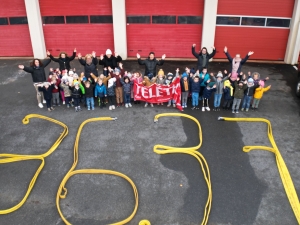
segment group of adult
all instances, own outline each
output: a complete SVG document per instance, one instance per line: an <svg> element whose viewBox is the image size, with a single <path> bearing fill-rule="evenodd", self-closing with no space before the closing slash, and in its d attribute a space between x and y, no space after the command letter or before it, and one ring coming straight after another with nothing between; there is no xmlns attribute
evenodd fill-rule
<svg viewBox="0 0 300 225"><path fill-rule="evenodd" d="M49 51L47 51L47 55L49 58L43 60L37 59L33 59L29 66L19 65L18 67L32 75L33 84L35 88L39 107L43 109L43 103L46 103L44 99L43 92L40 92L37 85L47 81L45 70L45 68L51 61L58 62L60 70L70 70L71 68L70 62L75 59L77 50L75 48L71 56L68 56L66 52L61 52L58 58L53 57ZM98 71L97 66L98 64L103 66L103 74L108 77L108 72L107 68L115 69L122 60L122 58L116 51L113 56L111 49L107 49L105 54L101 54L98 61L95 50L90 54L86 54L84 58L81 53L77 54L78 59L81 65L83 65L85 77L88 79L91 73L98 77ZM142 60L140 54L137 53L138 65L145 65L145 70L144 75L152 79L152 77L156 76L157 66L162 66L167 55L163 54L160 60L156 59L154 52L150 52L146 59ZM212 46L212 53L208 53L207 48L204 47L197 53L195 49L197 44L192 44L192 53L197 60L197 70L202 71L203 68L208 68L209 60L213 58L216 52L216 48ZM231 65L231 79L234 80L241 71L242 66L254 52L250 51L244 58L240 58L240 54L236 54L234 58L231 57L226 46L225 45L224 52Z"/></svg>

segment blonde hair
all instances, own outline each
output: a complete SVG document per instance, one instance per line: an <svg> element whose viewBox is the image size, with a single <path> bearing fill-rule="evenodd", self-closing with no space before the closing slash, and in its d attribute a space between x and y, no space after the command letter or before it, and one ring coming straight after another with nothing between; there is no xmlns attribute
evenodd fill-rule
<svg viewBox="0 0 300 225"><path fill-rule="evenodd" d="M92 58L92 54L86 54L85 59L85 61L88 57Z"/></svg>

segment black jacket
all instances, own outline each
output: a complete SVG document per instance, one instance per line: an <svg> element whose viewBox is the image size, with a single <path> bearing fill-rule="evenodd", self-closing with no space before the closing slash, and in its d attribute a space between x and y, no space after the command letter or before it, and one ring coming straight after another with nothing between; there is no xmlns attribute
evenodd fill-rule
<svg viewBox="0 0 300 225"><path fill-rule="evenodd" d="M81 83L84 85L85 91L85 97L87 98L94 97L94 91L95 83L90 83L90 87L88 89L85 85L85 83ZM88 80L87 82L89 82Z"/></svg>
<svg viewBox="0 0 300 225"><path fill-rule="evenodd" d="M29 73L31 73L33 82L35 83L40 82L45 82L46 80L45 70L44 70L47 65L51 62L51 59L46 59L42 61L43 66L37 67L33 66L27 67L25 65L23 70Z"/></svg>
<svg viewBox="0 0 300 225"><path fill-rule="evenodd" d="M49 100L52 98L52 89L54 88L54 84L53 84L49 86L47 90L45 87L38 87L38 89L41 93L42 91L44 95L44 99Z"/></svg>
<svg viewBox="0 0 300 225"><path fill-rule="evenodd" d="M202 67L203 61L203 56L201 51L198 55L195 50L195 47L192 46L192 53L195 57L196 58L198 59L197 66L197 70L198 68L199 72L202 72L203 66ZM213 49L213 52L210 54L206 54L207 56L206 63L205 67L207 68L208 67L209 59L211 59L216 53L216 49Z"/></svg>
<svg viewBox="0 0 300 225"><path fill-rule="evenodd" d="M61 71L67 69L69 71L71 67L70 66L70 61L71 61L75 58L76 54L76 52L73 52L72 56L70 57L63 58L59 57L60 58L54 58L50 53L50 56L49 56L51 60L55 61L53 62L58 62L59 64L59 68Z"/></svg>
<svg viewBox="0 0 300 225"><path fill-rule="evenodd" d="M118 67L118 62L121 62L122 60L123 59L119 56L116 57L112 55L111 56L109 59L105 54L104 57L102 60L99 60L99 65L103 65L103 67L111 67L112 69L116 69L114 68Z"/></svg>
<svg viewBox="0 0 300 225"><path fill-rule="evenodd" d="M71 87L70 85L69 89L71 89L72 93L72 98L77 99L81 97L81 89L80 88L76 89L75 86Z"/></svg>
<svg viewBox="0 0 300 225"><path fill-rule="evenodd" d="M240 74L242 66L248 59L249 58L248 53L245 57L245 58L242 59L240 63L239 67L237 71L238 74ZM230 56L229 52L225 52L225 54L227 57L227 58L231 64L231 68L230 71L232 71L232 62L233 58Z"/></svg>
<svg viewBox="0 0 300 225"><path fill-rule="evenodd" d="M163 65L164 61L163 59L159 60L158 60L155 58L152 60L151 61L149 57L145 60L138 59L139 66L140 65L145 65L145 73L144 75L146 76L151 73L154 75L152 76L156 76L156 66L159 65L159 66ZM149 79L151 79L150 76Z"/></svg>
<svg viewBox="0 0 300 225"><path fill-rule="evenodd" d="M250 87L247 86L247 88L244 92L245 95L249 96L253 96L256 88L260 86L258 85L254 85Z"/></svg>
<svg viewBox="0 0 300 225"><path fill-rule="evenodd" d="M78 59L80 63L80 64L84 66L84 71L86 79L88 79L90 76L91 78L90 73L94 73L93 74L98 77L98 72L97 68L98 60L96 57L92 59L92 63L89 65L85 63L87 62L83 59L82 58Z"/></svg>

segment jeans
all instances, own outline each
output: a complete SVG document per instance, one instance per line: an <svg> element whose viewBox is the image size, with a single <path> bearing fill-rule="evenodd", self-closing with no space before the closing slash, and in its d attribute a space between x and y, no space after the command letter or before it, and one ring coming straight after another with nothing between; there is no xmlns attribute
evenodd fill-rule
<svg viewBox="0 0 300 225"><path fill-rule="evenodd" d="M53 104L56 104L56 102L59 106L60 102L59 97L59 92L55 93L52 93Z"/></svg>
<svg viewBox="0 0 300 225"><path fill-rule="evenodd" d="M198 101L199 97L199 93L197 92L192 92L192 105L193 107L198 106L199 100Z"/></svg>
<svg viewBox="0 0 300 225"><path fill-rule="evenodd" d="M175 100L168 100L168 105L175 104Z"/></svg>
<svg viewBox="0 0 300 225"><path fill-rule="evenodd" d="M260 99L253 98L255 99L253 99L252 108L258 108L258 107L260 100Z"/></svg>
<svg viewBox="0 0 300 225"><path fill-rule="evenodd" d="M239 110L239 107L242 99L240 99L234 98L232 108L232 110Z"/></svg>
<svg viewBox="0 0 300 225"><path fill-rule="evenodd" d="M221 102L222 94L215 94L214 97L214 107L219 107Z"/></svg>
<svg viewBox="0 0 300 225"><path fill-rule="evenodd" d="M246 94L243 99L242 109L243 108L249 109L252 98L252 96L248 96Z"/></svg>
<svg viewBox="0 0 300 225"><path fill-rule="evenodd" d="M125 104L129 104L130 103L130 99L131 99L130 93L125 93Z"/></svg>
<svg viewBox="0 0 300 225"><path fill-rule="evenodd" d="M88 109L90 109L90 106L93 110L94 108L94 97L86 97L86 104Z"/></svg>

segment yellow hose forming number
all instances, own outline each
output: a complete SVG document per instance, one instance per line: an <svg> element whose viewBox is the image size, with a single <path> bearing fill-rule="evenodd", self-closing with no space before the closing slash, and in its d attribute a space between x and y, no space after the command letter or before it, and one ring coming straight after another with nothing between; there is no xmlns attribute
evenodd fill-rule
<svg viewBox="0 0 300 225"><path fill-rule="evenodd" d="M138 193L137 189L135 185L131 179L125 175L119 172L115 171L99 169L87 169L75 170L76 167L78 162L78 151L79 141L82 129L83 129L84 125L90 122L103 121L111 121L116 120L116 118L108 117L102 117L98 118L92 118L84 121L80 126L78 130L74 146L74 160L73 164L71 168L65 176L62 181L59 187L56 198L56 205L59 213L62 219L66 224L70 225L71 223L67 221L67 220L62 213L59 202L60 198L64 199L66 197L67 193L67 189L65 186L68 179L74 175L79 174L105 174L117 176L121 177L128 181L131 185L133 189L135 198L135 206L133 211L131 215L127 218L121 221L111 224L114 225L122 225L128 223L133 218L136 213L138 206Z"/></svg>
<svg viewBox="0 0 300 225"><path fill-rule="evenodd" d="M201 223L201 225L203 225L207 224L209 215L210 213L212 201L212 193L210 175L209 168L207 163L205 159L201 153L197 151L201 146L202 144L202 131L201 126L198 120L190 115L178 113L165 113L161 114L155 115L154 122L158 122L159 117L182 117L190 119L194 121L197 125L199 129L199 137L200 141L198 145L193 147L185 147L187 148L179 147L181 148L176 147L161 145L155 145L153 149L155 153L160 154L174 154L181 153L191 155L195 157L198 161L200 164L208 189L208 196L207 201L205 206L203 219Z"/></svg>
<svg viewBox="0 0 300 225"><path fill-rule="evenodd" d="M64 129L60 136L47 152L43 154L39 155L30 155L8 154L0 154L0 164L11 163L20 161L31 160L41 160L41 163L31 181L26 192L26 193L21 201L16 205L8 209L2 210L0 210L0 214L7 214L15 211L21 207L26 201L31 191L34 186L37 179L40 173L43 168L45 163L44 158L45 158L55 151L61 142L68 133L68 128L65 124L61 122L48 117L37 114L29 114L22 120L23 124L28 124L30 119L33 118L37 118L42 119L61 125Z"/></svg>
<svg viewBox="0 0 300 225"><path fill-rule="evenodd" d="M267 133L268 131L268 137L272 147L262 146L244 146L243 149L244 152L249 152L252 150L262 150L269 151L275 154L276 160L277 165L282 182L288 198L295 215L296 219L300 225L300 206L298 197L292 180L287 167L285 163L275 142L274 138L272 134L272 129L270 121L266 119L260 118L235 118L219 117L218 119L222 121L248 122L263 122L267 124L268 128Z"/></svg>

